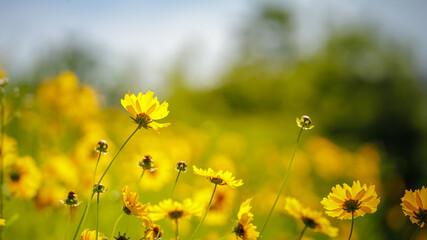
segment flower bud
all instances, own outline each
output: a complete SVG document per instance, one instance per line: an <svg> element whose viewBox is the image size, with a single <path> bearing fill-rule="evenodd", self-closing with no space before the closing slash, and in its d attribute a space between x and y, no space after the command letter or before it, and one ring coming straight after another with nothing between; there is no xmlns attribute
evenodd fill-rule
<svg viewBox="0 0 427 240"><path fill-rule="evenodd" d="M103 140L100 140L95 147L95 151L98 152L102 153L107 154L108 150L107 152L108 146L107 141Z"/></svg>
<svg viewBox="0 0 427 240"><path fill-rule="evenodd" d="M186 172L187 170L187 164L183 161L181 161L177 163L175 168L177 171Z"/></svg>
<svg viewBox="0 0 427 240"><path fill-rule="evenodd" d="M103 184L99 183L99 184L97 183L96 184L95 183L93 187L93 191L94 193L98 193L98 194L106 192L106 190L107 190Z"/></svg>
<svg viewBox="0 0 427 240"><path fill-rule="evenodd" d="M69 191L69 192L66 199L63 201L64 200L60 200L64 205L73 206L74 206L74 207L79 205L80 203L77 198L77 194L73 191Z"/></svg>
<svg viewBox="0 0 427 240"><path fill-rule="evenodd" d="M305 115L301 116L300 118L296 118L296 120L298 127L305 129L303 130L308 130L313 128L315 126L311 124L313 123L312 122L309 116Z"/></svg>
<svg viewBox="0 0 427 240"><path fill-rule="evenodd" d="M145 155L142 160L137 163L138 166L143 168L144 170L148 170L152 171L154 170L153 166L154 168L154 162L151 156L149 155Z"/></svg>

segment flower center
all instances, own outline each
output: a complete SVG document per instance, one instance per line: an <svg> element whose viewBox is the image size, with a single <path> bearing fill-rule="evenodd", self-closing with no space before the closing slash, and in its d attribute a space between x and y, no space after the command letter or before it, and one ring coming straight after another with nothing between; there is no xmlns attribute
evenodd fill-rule
<svg viewBox="0 0 427 240"><path fill-rule="evenodd" d="M313 219L304 217L302 220L304 224L308 227L312 228L313 229L318 225Z"/></svg>
<svg viewBox="0 0 427 240"><path fill-rule="evenodd" d="M211 177L209 178L212 183L220 185L224 185L226 184L224 180L222 178L218 177Z"/></svg>
<svg viewBox="0 0 427 240"><path fill-rule="evenodd" d="M122 209L127 215L130 215L131 213L131 211L125 206L123 206Z"/></svg>
<svg viewBox="0 0 427 240"><path fill-rule="evenodd" d="M360 209L361 202L358 201L360 200L355 200L352 199L345 201L342 207L343 210L349 213L354 212L359 209Z"/></svg>
<svg viewBox="0 0 427 240"><path fill-rule="evenodd" d="M20 179L20 174L16 171L12 171L10 174L10 179L14 182L18 182Z"/></svg>
<svg viewBox="0 0 427 240"><path fill-rule="evenodd" d="M414 218L418 220L418 224L420 227L422 223L423 223L427 224L427 210L423 210L422 208L419 208L419 212L414 212L415 216Z"/></svg>
<svg viewBox="0 0 427 240"><path fill-rule="evenodd" d="M176 210L176 211L169 212L169 217L173 219L178 219L183 216L183 213L185 212L181 211Z"/></svg>
<svg viewBox="0 0 427 240"><path fill-rule="evenodd" d="M143 128L147 129L149 128L148 124L152 122L152 119L145 113L139 113L136 117L136 118L131 117L134 122L139 125L139 128L143 127Z"/></svg>
<svg viewBox="0 0 427 240"><path fill-rule="evenodd" d="M245 231L242 224L240 223L238 223L237 226L236 225L233 231L237 236L243 238L243 237L245 233Z"/></svg>

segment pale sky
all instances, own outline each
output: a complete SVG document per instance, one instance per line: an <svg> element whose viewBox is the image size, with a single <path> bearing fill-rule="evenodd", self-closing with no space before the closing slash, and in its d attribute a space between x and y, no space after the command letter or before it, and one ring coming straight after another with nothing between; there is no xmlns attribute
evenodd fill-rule
<svg viewBox="0 0 427 240"><path fill-rule="evenodd" d="M238 31L247 19L263 1L247 0L217 0L213 1L185 0L176 1L148 0L40 0L35 4L33 0L22 0L10 1L0 0L0 63L12 74L31 65L34 58L41 51L51 46L59 45L70 37L86 41L103 51L103 55L110 63L112 67L119 68L129 59L135 60L140 66L147 78L151 80L154 86L164 78L163 73L187 50L194 54L190 57L189 71L196 84L209 85L216 72L220 73L232 59L231 53L237 42ZM354 1L338 0L296 0L283 2L292 9L296 17L298 38L302 48L312 51L321 43L325 36L324 26L343 27L347 24L366 22L376 25L381 33L406 41L419 53L420 65L424 65L427 58L427 33L424 26L427 21L427 1L419 0L406 1L388 0L369 1L365 0Z"/></svg>

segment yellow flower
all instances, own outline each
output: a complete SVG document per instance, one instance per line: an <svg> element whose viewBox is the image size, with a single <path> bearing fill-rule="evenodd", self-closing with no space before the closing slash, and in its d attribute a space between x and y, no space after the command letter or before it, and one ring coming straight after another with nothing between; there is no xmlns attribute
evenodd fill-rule
<svg viewBox="0 0 427 240"><path fill-rule="evenodd" d="M1 67L0 70L0 86L3 86L7 84L9 80L7 75L6 71L4 71Z"/></svg>
<svg viewBox="0 0 427 240"><path fill-rule="evenodd" d="M424 186L420 189L416 189L415 191L409 190L411 191L405 190L405 195L401 199L402 203L401 204L403 212L405 215L410 217L411 222L417 224L421 228L423 228L427 222L427 190Z"/></svg>
<svg viewBox="0 0 427 240"><path fill-rule="evenodd" d="M138 202L138 197L139 199L138 193L130 192L128 186L124 186L123 190L122 191L122 199L124 204L123 211L128 215L132 214L145 223L143 224L150 224L151 221L148 215L149 211L148 210L148 206Z"/></svg>
<svg viewBox="0 0 427 240"><path fill-rule="evenodd" d="M286 198L285 210L291 215L297 219L299 219L308 227L312 228L314 231L323 233L329 236L329 237L333 237L337 236L338 232L338 228L332 227L330 224L329 220L322 216L322 213L318 211L313 211L309 208L303 208L299 202L294 198Z"/></svg>
<svg viewBox="0 0 427 240"><path fill-rule="evenodd" d="M158 239L162 239L161 238L163 234L163 230L161 230L160 226L155 224L151 224L147 226L146 225L146 230L144 235L144 239L147 240L154 240L159 234ZM160 230L160 234L159 232Z"/></svg>
<svg viewBox="0 0 427 240"><path fill-rule="evenodd" d="M252 223L253 219L253 215L250 211L252 207L251 208L250 203L252 199L252 197L241 204L238 214L238 218L236 226L235 225L233 232L237 235L235 236L243 240L254 240L258 238L260 233L256 231L256 227Z"/></svg>
<svg viewBox="0 0 427 240"><path fill-rule="evenodd" d="M158 123L152 120L159 120L164 118L169 114L168 107L169 104L165 101L160 105L157 97L153 99L154 92L149 91L145 94L139 93L137 97L133 94L131 95L129 91L121 101L122 106L130 113L134 116L130 117L141 127L143 127L146 129L151 128L157 132L157 129L170 126L170 123L163 123L165 124Z"/></svg>
<svg viewBox="0 0 427 240"><path fill-rule="evenodd" d="M31 198L35 196L40 185L41 181L41 174L31 157L26 156L17 159L13 164L9 167L7 177L7 183L10 194L23 198Z"/></svg>
<svg viewBox="0 0 427 240"><path fill-rule="evenodd" d="M243 185L243 181L241 179L239 180L235 180L235 177L231 175L233 174L231 172L227 171L224 172L221 170L217 172L214 171L210 168L207 170L200 169L193 165L193 170L196 175L208 178L212 183L219 185L227 185L231 187L232 188L238 187Z"/></svg>
<svg viewBox="0 0 427 240"><path fill-rule="evenodd" d="M5 226L6 224L6 220L1 218L0 219L0 226Z"/></svg>
<svg viewBox="0 0 427 240"><path fill-rule="evenodd" d="M200 216L203 210L203 206L196 202L194 202L189 198L184 200L182 204L171 199L164 200L157 205L150 207L150 218L154 221L168 217L174 220L177 220L183 218L189 218L192 216Z"/></svg>
<svg viewBox="0 0 427 240"><path fill-rule="evenodd" d="M332 188L332 192L325 198L321 202L324 206L328 215L334 217L341 219L352 219L352 212L355 218L359 216L363 216L367 213L372 213L376 212L378 205L380 201L375 191L375 186L371 184L368 188L365 183L362 187L359 181L355 181L351 187L344 183L342 188L339 184Z"/></svg>
<svg viewBox="0 0 427 240"><path fill-rule="evenodd" d="M89 229L85 229L82 233L80 237L80 240L95 240L96 238L96 233L95 229L94 231L89 231ZM98 232L98 239L102 239L103 236L104 235Z"/></svg>

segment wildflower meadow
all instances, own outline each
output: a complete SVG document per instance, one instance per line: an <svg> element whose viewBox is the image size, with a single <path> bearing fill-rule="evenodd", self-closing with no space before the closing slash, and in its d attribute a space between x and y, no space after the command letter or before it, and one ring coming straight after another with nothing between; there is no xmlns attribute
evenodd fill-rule
<svg viewBox="0 0 427 240"><path fill-rule="evenodd" d="M17 68L7 60L7 54L0 53L0 240L157 240L285 240L289 239L416 240L427 239L427 150L427 120L426 77L416 67L415 52L404 44L384 38L380 32L361 27L327 31L315 50L303 52L295 28L298 18L285 8L263 3L255 6L238 32L237 43L228 45L233 54L221 73L211 74L211 81L204 85L192 80L185 66L190 65L200 68L199 62L187 62L192 48L167 67L160 69L162 81L147 80L132 63L95 54L103 51L80 42L63 45L54 51L52 45L27 67Z"/></svg>

